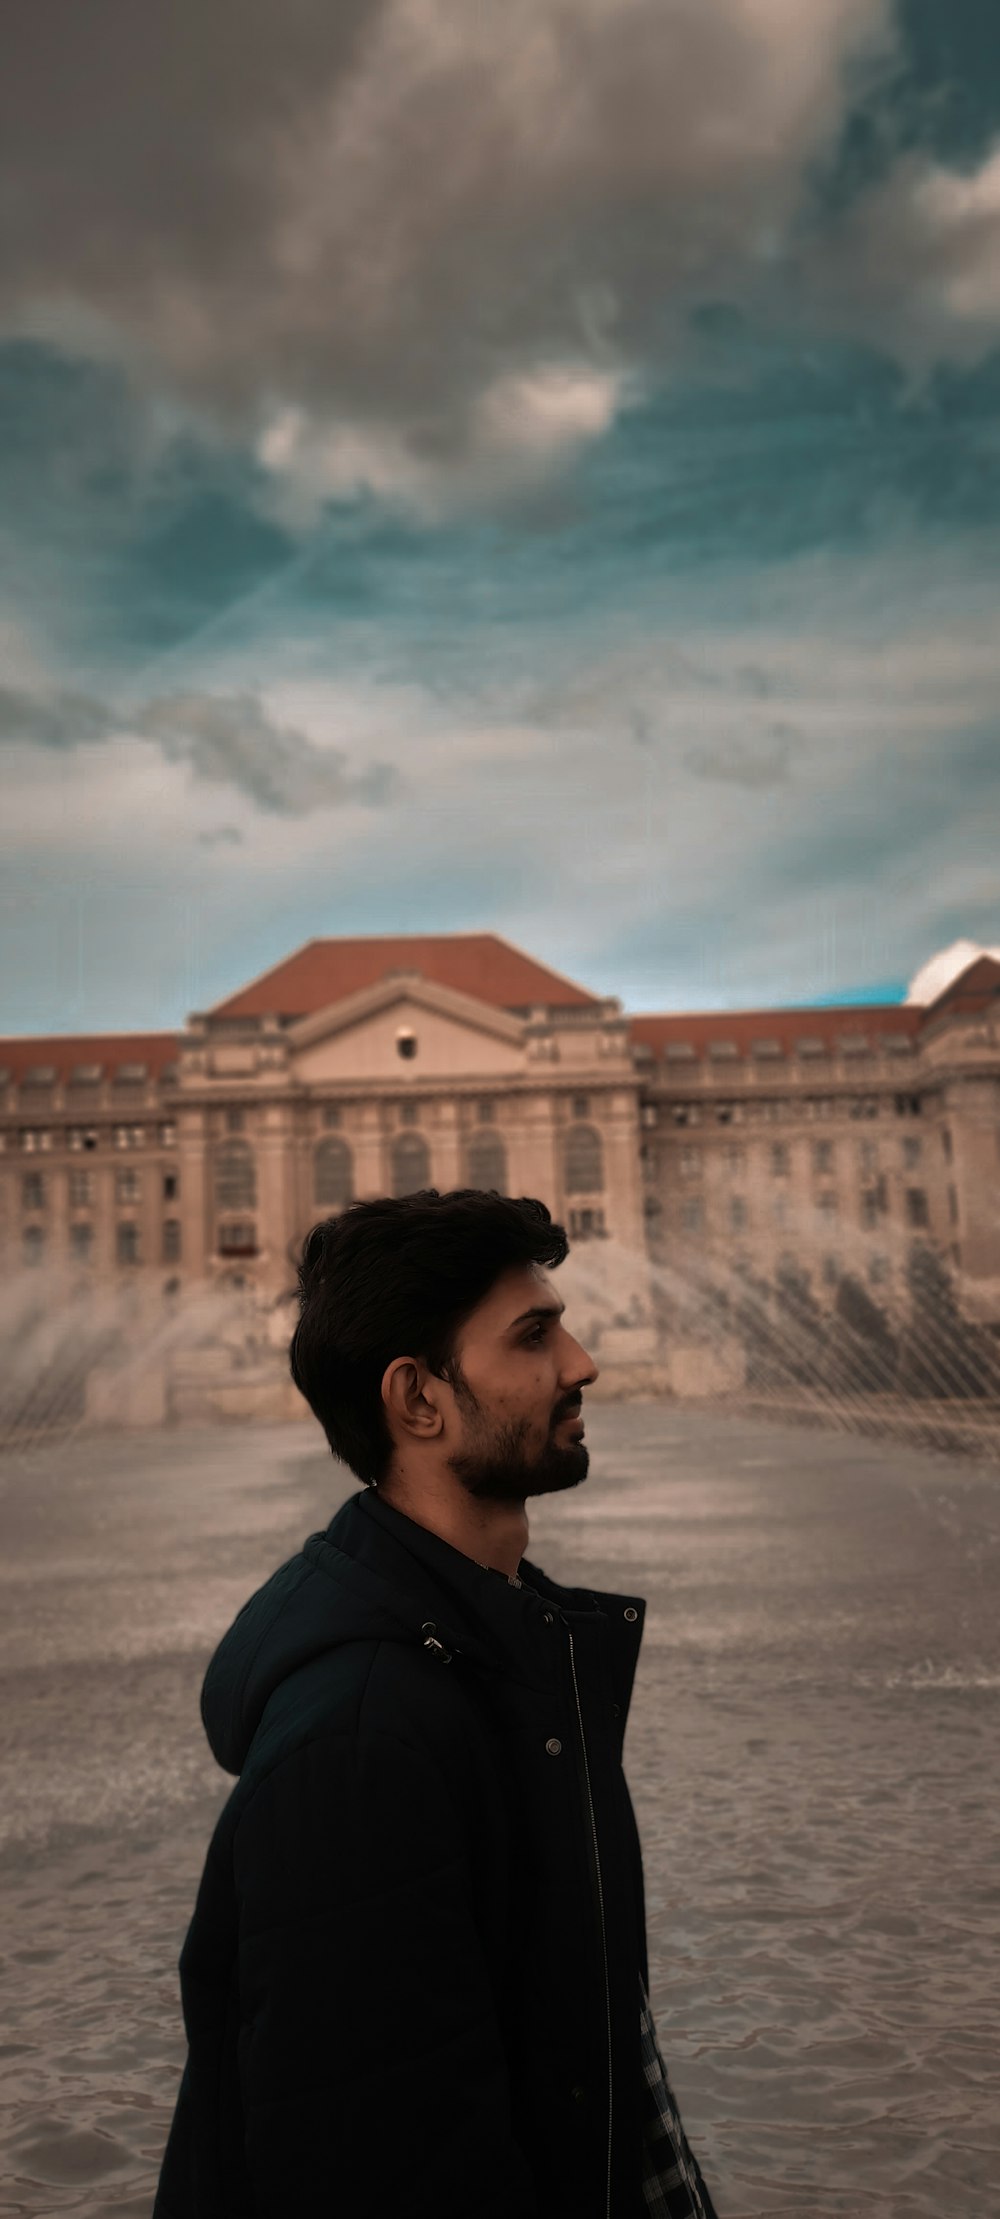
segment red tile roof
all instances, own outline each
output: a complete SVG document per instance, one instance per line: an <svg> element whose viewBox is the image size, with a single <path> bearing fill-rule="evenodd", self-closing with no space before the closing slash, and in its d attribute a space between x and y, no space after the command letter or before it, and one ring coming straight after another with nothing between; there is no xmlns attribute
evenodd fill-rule
<svg viewBox="0 0 1000 2219"><path fill-rule="evenodd" d="M0 1039L0 1070L5 1070L14 1083L21 1084L29 1071L54 1067L58 1084L65 1086L75 1066L100 1064L103 1078L113 1077L121 1065L145 1064L150 1078L156 1080L177 1057L179 1044L177 1034L159 1033L138 1034L31 1036Z"/></svg>
<svg viewBox="0 0 1000 2219"><path fill-rule="evenodd" d="M539 1005L580 1008L594 1005L596 997L526 955L494 933L387 936L314 940L230 998L214 1006L211 1015L231 1017L272 1014L291 1016L310 1014L381 981L389 972L400 970L417 971L430 981L506 1010Z"/></svg>
<svg viewBox="0 0 1000 2219"><path fill-rule="evenodd" d="M632 1041L650 1048L656 1061L663 1059L667 1046L689 1045L697 1058L707 1058L710 1042L731 1042L741 1057L752 1055L754 1041L776 1042L784 1055L794 1055L799 1039L821 1040L831 1052L842 1035L858 1041L862 1035L875 1047L883 1035L916 1036L924 1020L925 1010L914 1005L875 1005L729 1013L661 1014L635 1015L628 1020ZM719 1068L724 1070L724 1058L719 1058Z"/></svg>

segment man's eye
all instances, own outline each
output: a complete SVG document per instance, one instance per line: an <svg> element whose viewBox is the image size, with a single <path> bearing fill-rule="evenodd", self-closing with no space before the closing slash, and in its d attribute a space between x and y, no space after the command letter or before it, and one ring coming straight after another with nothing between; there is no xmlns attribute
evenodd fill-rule
<svg viewBox="0 0 1000 2219"><path fill-rule="evenodd" d="M544 1333L544 1326L538 1323L525 1337L525 1345L532 1346L538 1346Z"/></svg>

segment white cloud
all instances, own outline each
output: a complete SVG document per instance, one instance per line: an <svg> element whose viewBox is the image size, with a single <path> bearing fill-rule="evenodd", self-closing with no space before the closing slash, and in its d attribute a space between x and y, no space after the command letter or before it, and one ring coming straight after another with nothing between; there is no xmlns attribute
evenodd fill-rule
<svg viewBox="0 0 1000 2219"><path fill-rule="evenodd" d="M534 371L505 375L490 385L476 404L476 424L487 452L496 452L501 458L522 454L542 458L559 453L608 429L617 411L624 381L610 373L577 366L543 365Z"/></svg>
<svg viewBox="0 0 1000 2219"><path fill-rule="evenodd" d="M894 559L886 566L805 562L771 574L754 622L671 587L624 618L514 642L514 661L535 673L511 710L500 678L478 681L490 630L472 626L463 644L468 682L460 698L387 682L377 669L342 674L343 644L306 664L298 642L259 644L273 677L242 737L232 669L202 670L192 693L156 715L157 735L64 749L12 744L6 756L4 862L8 877L70 904L81 888L118 922L108 939L106 1023L123 1007L140 1023L145 981L169 975L164 918L204 912L205 960L219 965L185 1007L239 984L242 949L273 919L261 963L320 931L495 928L634 1007L762 1004L908 974L960 932L996 941L994 708L1000 674L989 581ZM352 765L387 753L406 778L375 810L343 791L343 746ZM49 988L45 939L39 939L30 1015L19 1023L41 1027ZM284 781L298 814L260 806L260 781ZM318 758L328 756L338 805L317 798Z"/></svg>
<svg viewBox="0 0 1000 2219"><path fill-rule="evenodd" d="M1000 341L1000 146L973 172L958 172L918 154L900 160L882 185L864 196L844 222L825 239L819 239L801 280L808 313L820 325L871 337L917 371L943 358L969 363Z"/></svg>

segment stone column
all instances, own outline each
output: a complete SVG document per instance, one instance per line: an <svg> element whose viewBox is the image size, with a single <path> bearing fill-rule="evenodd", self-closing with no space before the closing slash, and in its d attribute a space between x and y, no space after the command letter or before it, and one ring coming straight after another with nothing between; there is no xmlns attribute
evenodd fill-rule
<svg viewBox="0 0 1000 2219"><path fill-rule="evenodd" d="M286 1100L266 1104L259 1113L259 1122L253 1138L257 1181L257 1234L260 1257L260 1284L270 1292L277 1293L293 1281L294 1271L288 1249L295 1233L293 1105Z"/></svg>
<svg viewBox="0 0 1000 2219"><path fill-rule="evenodd" d="M554 1217L560 1216L561 1176L558 1154L559 1130L556 1119L556 1095L546 1091L521 1096L500 1127L508 1148L508 1173L511 1194L532 1196L544 1202Z"/></svg>
<svg viewBox="0 0 1000 2219"><path fill-rule="evenodd" d="M958 1207L958 1224L951 1224L946 1203L940 1212L942 1244L959 1244L960 1272L977 1317L1000 1316L1000 1198L1000 1081L984 1076L964 1080L947 1088L946 1107L952 1146L951 1164L941 1163L941 1184L954 1186ZM985 1302L974 1299L979 1292L986 1297ZM934 1141L940 1149L940 1136L935 1132Z"/></svg>
<svg viewBox="0 0 1000 2219"><path fill-rule="evenodd" d="M431 1182L442 1193L459 1187L465 1183L462 1159L462 1141L458 1104L453 1098L435 1104L424 1128L431 1157Z"/></svg>
<svg viewBox="0 0 1000 2219"><path fill-rule="evenodd" d="M206 1121L206 1111L199 1105L178 1106L176 1114L177 1136L176 1156L180 1190L176 1213L181 1221L181 1256L176 1272L187 1285L210 1277L210 1258L214 1245Z"/></svg>
<svg viewBox="0 0 1000 2219"><path fill-rule="evenodd" d="M349 1135L354 1161L354 1196L359 1200L374 1199L387 1194L389 1182L387 1137L383 1131L382 1103L376 1098L364 1103L354 1122L354 1129Z"/></svg>
<svg viewBox="0 0 1000 2219"><path fill-rule="evenodd" d="M606 1225L609 1233L633 1254L645 1256L647 1247L643 1207L640 1152L641 1137L637 1093L622 1090L604 1098L606 1106L600 1121L604 1147L606 1202Z"/></svg>

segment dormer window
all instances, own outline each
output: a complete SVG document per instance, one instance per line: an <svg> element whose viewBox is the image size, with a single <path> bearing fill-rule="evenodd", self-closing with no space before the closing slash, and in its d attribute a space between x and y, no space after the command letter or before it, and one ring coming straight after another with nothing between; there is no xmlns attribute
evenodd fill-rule
<svg viewBox="0 0 1000 2219"><path fill-rule="evenodd" d="M396 1052L403 1060L412 1060L417 1054L417 1037L409 1026L401 1026L397 1031L395 1037Z"/></svg>

